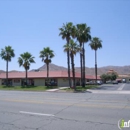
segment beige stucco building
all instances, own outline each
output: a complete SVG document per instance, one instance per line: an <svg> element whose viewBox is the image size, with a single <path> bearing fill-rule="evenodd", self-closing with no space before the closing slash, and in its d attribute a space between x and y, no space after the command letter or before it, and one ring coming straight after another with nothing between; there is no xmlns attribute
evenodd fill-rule
<svg viewBox="0 0 130 130"><path fill-rule="evenodd" d="M49 74L49 80L52 85L63 87L65 86L69 86L68 73L67 71L50 71ZM28 81L27 81L29 85L41 86L45 86L46 85L47 73L46 71L41 71L37 72L28 72ZM25 72L12 72L8 73L8 80L9 84L13 85L14 86L20 86L24 84L25 80ZM6 73L0 73L0 85L5 84L6 80ZM80 73L75 73L76 84L79 85L80 85L81 82ZM95 80L95 76L87 75L86 76L86 81ZM71 75L71 81L73 84L72 76L72 72ZM100 78L98 75L98 79L100 80Z"/></svg>

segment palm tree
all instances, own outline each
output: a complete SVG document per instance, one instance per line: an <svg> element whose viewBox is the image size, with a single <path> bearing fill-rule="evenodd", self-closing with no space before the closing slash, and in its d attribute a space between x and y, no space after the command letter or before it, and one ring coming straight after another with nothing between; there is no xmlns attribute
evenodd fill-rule
<svg viewBox="0 0 130 130"><path fill-rule="evenodd" d="M60 30L59 36L63 37L62 38L62 39L66 39L68 45L69 43L69 42L72 36L73 39L75 37L75 33L76 29L72 22L68 22L70 23L63 24L62 28L58 29ZM70 73L70 57L69 53L70 53L68 49L67 54L67 60L68 68L68 72L69 86L71 87Z"/></svg>
<svg viewBox="0 0 130 130"><path fill-rule="evenodd" d="M20 67L23 66L26 72L26 86L27 84L27 78L28 76L27 75L28 71L30 68L31 63L35 63L34 58L36 58L32 56L29 52L24 52L26 53L21 54L19 58L18 57L18 62Z"/></svg>
<svg viewBox="0 0 130 130"><path fill-rule="evenodd" d="M54 53L55 52L48 47L45 48L44 47L42 51L40 51L40 59L41 57L43 62L44 60L44 62L47 66L47 86L48 88L49 76L49 63L51 63L51 59L55 56Z"/></svg>
<svg viewBox="0 0 130 130"><path fill-rule="evenodd" d="M72 40L70 40L69 44L67 44L63 46L64 48L64 52L68 52L69 49L69 53L71 54L69 54L71 58L72 71L73 77L73 86L76 91L75 77L75 71L74 58L74 54L75 56L77 52L81 52L79 51L81 50L79 45L75 44L77 43Z"/></svg>
<svg viewBox="0 0 130 130"><path fill-rule="evenodd" d="M93 37L90 44L89 44L92 50L95 50L95 72L96 82L97 84L97 50L101 48L102 48L102 39L101 41L98 37L94 37L94 39Z"/></svg>
<svg viewBox="0 0 130 130"><path fill-rule="evenodd" d="M90 27L86 27L88 26L85 24L77 24L76 27L77 27L76 30L76 37L79 43L80 47L81 49L82 47L82 52L80 54L80 59L81 73L81 82L83 87L85 87L85 52L84 43L88 42L91 38L90 31Z"/></svg>
<svg viewBox="0 0 130 130"><path fill-rule="evenodd" d="M1 49L0 57L4 60L6 61L6 84L8 87L8 62L11 62L11 60L14 56L15 57L14 51L11 46L5 46L5 48L3 49Z"/></svg>

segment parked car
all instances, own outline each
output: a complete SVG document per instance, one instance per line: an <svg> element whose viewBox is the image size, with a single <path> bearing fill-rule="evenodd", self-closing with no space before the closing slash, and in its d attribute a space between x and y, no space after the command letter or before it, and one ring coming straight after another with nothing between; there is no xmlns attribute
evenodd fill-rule
<svg viewBox="0 0 130 130"><path fill-rule="evenodd" d="M106 84L112 84L112 81L108 80L110 81L106 81Z"/></svg>
<svg viewBox="0 0 130 130"><path fill-rule="evenodd" d="M85 83L87 84L85 85L96 85L96 82L94 81L90 81ZM102 81L97 80L97 84L100 85L102 84Z"/></svg>
<svg viewBox="0 0 130 130"><path fill-rule="evenodd" d="M118 84L118 81L115 80L114 82L113 80L113 84Z"/></svg>
<svg viewBox="0 0 130 130"><path fill-rule="evenodd" d="M91 81L88 82L86 82L86 85L93 85L95 83Z"/></svg>
<svg viewBox="0 0 130 130"><path fill-rule="evenodd" d="M99 81L98 79L97 83L98 85L102 85L102 81Z"/></svg>
<svg viewBox="0 0 130 130"><path fill-rule="evenodd" d="M86 82L86 85L89 85L89 82Z"/></svg>

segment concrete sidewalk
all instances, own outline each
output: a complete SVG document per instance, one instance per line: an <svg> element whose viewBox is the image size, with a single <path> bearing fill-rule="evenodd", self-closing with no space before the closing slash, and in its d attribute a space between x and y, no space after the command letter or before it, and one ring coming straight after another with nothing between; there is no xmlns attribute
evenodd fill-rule
<svg viewBox="0 0 130 130"><path fill-rule="evenodd" d="M108 90L94 90L88 89L88 91L92 92L90 93L101 94L130 94L130 91L126 91L122 90L123 91L116 90L112 91Z"/></svg>
<svg viewBox="0 0 130 130"><path fill-rule="evenodd" d="M68 87L60 87L56 89L51 89L45 91L49 92L53 92L67 88L70 88Z"/></svg>
<svg viewBox="0 0 130 130"><path fill-rule="evenodd" d="M86 90L92 93L99 94L130 94L130 91L125 91L121 90L123 91L115 90L117 91L104 90L96 90L88 89ZM70 88L68 87L60 87L56 89L50 89L45 92L55 92L59 90L65 89L66 88Z"/></svg>

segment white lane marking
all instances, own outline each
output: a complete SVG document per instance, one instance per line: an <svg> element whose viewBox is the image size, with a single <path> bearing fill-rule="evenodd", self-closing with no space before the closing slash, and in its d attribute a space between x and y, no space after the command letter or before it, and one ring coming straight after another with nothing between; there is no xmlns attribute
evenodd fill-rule
<svg viewBox="0 0 130 130"><path fill-rule="evenodd" d="M47 114L39 113L27 112L23 111L19 111L20 113L25 114L33 115L46 116L56 116L52 114Z"/></svg>
<svg viewBox="0 0 130 130"><path fill-rule="evenodd" d="M123 88L124 88L125 84L121 85L117 90L121 91Z"/></svg>

